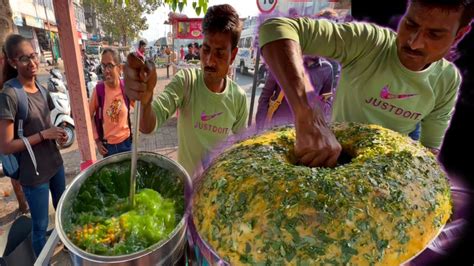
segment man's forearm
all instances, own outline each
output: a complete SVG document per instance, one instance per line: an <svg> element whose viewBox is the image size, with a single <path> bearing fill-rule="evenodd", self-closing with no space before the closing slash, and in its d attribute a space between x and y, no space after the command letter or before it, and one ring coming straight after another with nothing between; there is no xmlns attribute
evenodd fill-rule
<svg viewBox="0 0 474 266"><path fill-rule="evenodd" d="M296 120L300 117L308 117L308 114L312 114L312 109L307 99L305 91L304 68L302 58L301 49L298 43L292 40L286 39L272 42L265 45L262 50L262 54L274 77L282 88L295 116Z"/></svg>
<svg viewBox="0 0 474 266"><path fill-rule="evenodd" d="M151 101L149 104L142 104L141 109L140 126L140 130L141 132L146 134L151 133L155 129L156 123L156 115L153 110Z"/></svg>

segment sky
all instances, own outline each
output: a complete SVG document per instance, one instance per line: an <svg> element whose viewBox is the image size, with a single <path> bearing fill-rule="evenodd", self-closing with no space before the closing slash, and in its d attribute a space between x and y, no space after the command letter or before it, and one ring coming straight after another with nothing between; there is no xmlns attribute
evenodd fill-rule
<svg viewBox="0 0 474 266"><path fill-rule="evenodd" d="M142 32L141 36L145 38L149 41L154 41L161 37L165 37L168 31L172 30L171 29L170 25L164 25L164 21L167 20L168 13L172 10L166 5L159 8L153 13L147 16L148 29ZM240 17L242 18L250 16L257 16L259 12L257 5L255 0L209 0L208 6L217 5L226 3L232 5L237 11ZM203 17L204 14L197 16L195 12L192 8L192 1L188 1L188 5L184 8L182 13L186 15L190 18Z"/></svg>

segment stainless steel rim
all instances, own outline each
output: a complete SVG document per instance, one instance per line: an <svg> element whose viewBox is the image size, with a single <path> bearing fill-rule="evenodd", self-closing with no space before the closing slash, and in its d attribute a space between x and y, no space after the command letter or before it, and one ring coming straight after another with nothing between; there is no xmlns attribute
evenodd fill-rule
<svg viewBox="0 0 474 266"><path fill-rule="evenodd" d="M105 256L93 254L82 250L69 240L63 228L63 223L60 217L66 207L64 206L66 197L70 194L71 189L81 184L93 173L97 170L108 164L129 160L131 156L131 152L124 152L100 160L78 175L68 187L61 197L56 211L55 218L56 227L59 238L70 251L82 258L92 262L105 263L111 262L116 263L125 262L138 259L142 257L146 256L165 245L170 239L174 239L179 234L186 234L186 222L188 214L184 211L183 216L177 225L168 237L141 251L130 254L115 256ZM174 167L177 167L183 175L184 187L189 186L193 187L191 180L184 168L170 159L162 155L150 152L139 152L139 159L147 161L147 158L157 158ZM185 206L185 211L187 207Z"/></svg>

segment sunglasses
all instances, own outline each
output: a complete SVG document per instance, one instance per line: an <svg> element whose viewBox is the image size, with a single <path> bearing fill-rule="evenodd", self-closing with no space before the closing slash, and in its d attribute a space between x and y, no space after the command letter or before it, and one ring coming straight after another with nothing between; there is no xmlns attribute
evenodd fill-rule
<svg viewBox="0 0 474 266"><path fill-rule="evenodd" d="M29 55L23 55L17 58L16 60L18 61L23 65L28 65L31 61L31 60L35 62L39 62L39 58L37 53L33 53L28 56Z"/></svg>
<svg viewBox="0 0 474 266"><path fill-rule="evenodd" d="M109 71L113 69L116 65L117 67L117 65L110 63L106 64L101 64L100 66L102 71L109 70Z"/></svg>

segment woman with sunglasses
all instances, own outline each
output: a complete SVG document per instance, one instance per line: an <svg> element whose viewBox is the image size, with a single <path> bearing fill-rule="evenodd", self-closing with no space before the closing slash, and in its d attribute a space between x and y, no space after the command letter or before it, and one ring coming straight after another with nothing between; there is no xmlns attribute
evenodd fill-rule
<svg viewBox="0 0 474 266"><path fill-rule="evenodd" d="M6 40L4 47L4 53L7 59L3 73L3 84L0 84L2 89L0 93L0 137L0 154L16 154L20 165L19 179L30 209L32 221L32 241L34 252L38 256L46 242L46 233L48 222L49 192L51 191L54 208L56 207L65 188L65 178L63 161L55 141L64 142L67 138L66 132L61 128L53 126L50 119L50 112L54 107L51 97L46 93L46 100L44 96L45 88L41 89L36 81L36 76L39 64L38 57L29 41L19 35L10 35ZM28 106L28 115L23 124L23 135L29 143L36 158L36 168L24 142L18 136L18 110L19 102L15 88L11 85L18 81L27 96Z"/></svg>
<svg viewBox="0 0 474 266"><path fill-rule="evenodd" d="M100 154L105 157L118 153L131 150L131 132L129 112L130 102L124 92L123 81L120 79L121 69L120 61L118 52L107 47L102 53L101 58L101 68L104 81L97 84L92 94L89 104L94 136L97 148Z"/></svg>

